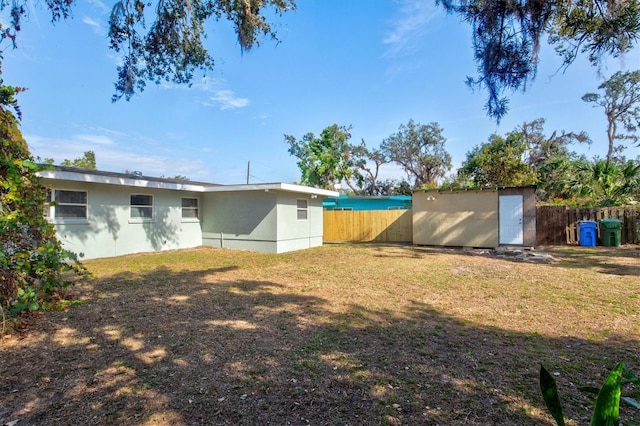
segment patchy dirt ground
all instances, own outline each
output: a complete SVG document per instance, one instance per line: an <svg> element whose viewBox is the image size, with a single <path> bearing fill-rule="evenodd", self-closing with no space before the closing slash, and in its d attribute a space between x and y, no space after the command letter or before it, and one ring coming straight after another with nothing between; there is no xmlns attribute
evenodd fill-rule
<svg viewBox="0 0 640 426"><path fill-rule="evenodd" d="M582 386L600 386L609 371L619 360L640 374L640 250L636 247L612 248L571 248L544 250L544 259L493 252L470 252L406 246L332 245L279 256L204 248L85 262L94 278L71 289L70 296L83 302L64 311L40 313L27 319L18 330L2 338L0 349L0 425L53 425L108 424L162 425L243 424L247 425L474 424L526 425L555 424L544 408L537 386L540 363L555 375L570 425L587 424L595 396L577 389ZM625 425L640 422L640 412L623 404L620 415ZM626 385L623 393L638 398L638 390Z"/></svg>

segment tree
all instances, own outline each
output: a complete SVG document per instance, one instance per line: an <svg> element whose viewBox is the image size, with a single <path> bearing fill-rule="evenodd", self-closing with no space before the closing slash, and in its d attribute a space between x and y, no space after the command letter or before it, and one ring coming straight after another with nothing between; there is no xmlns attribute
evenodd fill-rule
<svg viewBox="0 0 640 426"><path fill-rule="evenodd" d="M618 71L598 87L604 93L587 93L581 99L586 102L591 102L604 109L607 120L607 137L608 141L607 162L611 162L613 155L623 149L622 146L615 146L616 140L630 140L636 144L640 139L637 133L640 122L640 70L629 72ZM627 134L619 132L619 125L625 130Z"/></svg>
<svg viewBox="0 0 640 426"><path fill-rule="evenodd" d="M213 69L214 59L204 45L203 40L207 37L205 22L226 19L232 23L241 49L247 51L260 44L260 36L269 36L277 41L277 36L267 18L269 8L278 15L296 8L295 0L159 0L155 1L133 0L120 0L114 2L109 22L109 32L110 48L122 54L122 65L117 66L117 78L113 100L117 100L124 96L128 100L137 92L143 91L147 81L158 83L165 81L181 84L191 82L195 71ZM0 2L0 12L10 8L10 18L7 28L0 33L0 42L9 39L16 47L16 37L21 27L23 18L28 15L30 0L15 0L10 2ZM52 15L53 22L68 18L72 13L73 0L47 0L46 4Z"/></svg>
<svg viewBox="0 0 640 426"><path fill-rule="evenodd" d="M558 54L562 56L565 67L569 66L580 53L586 53L591 63L598 66L607 55L618 56L631 50L640 34L640 2L636 0L619 1L601 0L584 1L580 0L435 0L449 12L457 14L472 25L474 57L477 65L477 78L467 77L469 86L488 90L486 108L489 115L499 121L508 111L508 98L502 94L505 90L514 91L526 89L527 83L535 78L539 58L540 38L547 33L550 44L554 45Z"/></svg>
<svg viewBox="0 0 640 426"><path fill-rule="evenodd" d="M525 163L530 166L537 177L537 196L540 201L544 201L555 198L563 198L566 194L566 188L562 187L559 183L567 179L571 162L577 158L575 153L569 149L569 145L576 143L592 143L586 132L559 132L555 130L548 137L544 131L544 119L540 118L529 122L525 122L514 130L522 136L526 144Z"/></svg>
<svg viewBox="0 0 640 426"><path fill-rule="evenodd" d="M424 185L436 185L439 178L444 177L446 173L452 166L450 154L445 149L446 140L442 135L443 129L435 122L425 125L415 123L411 118L406 125L400 125L398 132L384 139L379 150L391 160L401 165L409 178L413 180L413 189L418 188Z"/></svg>
<svg viewBox="0 0 640 426"><path fill-rule="evenodd" d="M640 185L640 162L631 160L627 161L612 161L597 159L590 161L583 159L574 163L571 178L564 184L570 189L574 198L584 198L583 204L606 206L627 204L638 200Z"/></svg>
<svg viewBox="0 0 640 426"><path fill-rule="evenodd" d="M284 134L285 142L289 144L289 154L298 158L297 164L302 173L301 184L328 189L334 189L336 185L345 180L351 179L353 172L350 157L351 147L348 142L351 137L350 131L351 127L340 126L333 124L322 131L319 138L312 133L308 133L299 141L293 136Z"/></svg>
<svg viewBox="0 0 640 426"><path fill-rule="evenodd" d="M548 138L544 132L545 118L540 118L529 122L525 122L515 130L522 134L527 147L526 163L537 171L546 163L556 158L569 156L570 152L568 146L576 142L583 143L592 143L587 133L583 131L578 133L561 131L559 135L555 129Z"/></svg>
<svg viewBox="0 0 640 426"><path fill-rule="evenodd" d="M389 162L388 157L379 149L369 149L363 140L360 145L350 145L349 161L352 168L351 179L347 180L347 184L352 191L358 195L367 195L371 196L378 195L387 195L392 192L396 182L390 179L383 181L378 179L381 166Z"/></svg>
<svg viewBox="0 0 640 426"><path fill-rule="evenodd" d="M406 195L411 193L411 186L405 181L400 182L393 179L379 180L379 175L381 166L390 162L386 152L379 148L369 149L363 139L358 145L349 143L351 127L339 126L335 124L324 129L319 139L310 132L299 141L293 136L285 135L285 140L289 145L289 153L299 158L298 165L302 173L301 183L330 189L334 189L339 184L346 184L349 193L357 195L373 196L388 195Z"/></svg>
<svg viewBox="0 0 640 426"><path fill-rule="evenodd" d="M62 249L61 243L57 240L53 226L44 217L43 210L49 190L42 185L36 172L40 169L30 154L27 145L20 132L17 119L11 111L12 107L21 116L14 96L21 90L3 85L0 89L0 290L0 311L4 312L6 308L14 312L38 309L46 298L55 291L66 286L69 282L62 277L67 270L82 274L83 269L74 254Z"/></svg>
<svg viewBox="0 0 640 426"><path fill-rule="evenodd" d="M518 132L511 132L504 138L498 135L491 135L488 142L476 147L471 151L467 153L467 158L458 171L461 180L469 179L478 187L516 186L536 184L536 176L533 168L525 163L523 158L527 147L523 134Z"/></svg>
<svg viewBox="0 0 640 426"><path fill-rule="evenodd" d="M82 169L91 170L97 170L95 154L93 151L85 151L82 157L79 157L73 160L65 159L60 164L61 166L78 168Z"/></svg>

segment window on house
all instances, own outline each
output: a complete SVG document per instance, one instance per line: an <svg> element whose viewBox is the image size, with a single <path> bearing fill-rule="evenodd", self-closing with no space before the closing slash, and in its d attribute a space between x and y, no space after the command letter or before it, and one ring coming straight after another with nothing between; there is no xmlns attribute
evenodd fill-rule
<svg viewBox="0 0 640 426"><path fill-rule="evenodd" d="M133 194L130 197L130 218L134 219L138 219L149 220L153 219L153 196L149 195Z"/></svg>
<svg viewBox="0 0 640 426"><path fill-rule="evenodd" d="M403 210L404 208L400 206L390 206L389 205L388 210Z"/></svg>
<svg viewBox="0 0 640 426"><path fill-rule="evenodd" d="M308 200L304 199L298 199L297 202L297 219L300 220L307 220L308 218Z"/></svg>
<svg viewBox="0 0 640 426"><path fill-rule="evenodd" d="M198 219L198 198L182 198L182 218L189 218Z"/></svg>
<svg viewBox="0 0 640 426"><path fill-rule="evenodd" d="M47 203L49 207L48 211L50 216L56 219L87 219L88 201L87 191L56 190L51 191L47 197Z"/></svg>

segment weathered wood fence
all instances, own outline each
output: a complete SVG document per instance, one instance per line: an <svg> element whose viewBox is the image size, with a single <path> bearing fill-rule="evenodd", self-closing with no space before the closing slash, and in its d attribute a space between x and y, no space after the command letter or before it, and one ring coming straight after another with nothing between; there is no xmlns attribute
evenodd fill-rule
<svg viewBox="0 0 640 426"><path fill-rule="evenodd" d="M617 219L622 220L621 236L621 244L640 244L640 209L632 207L578 208L571 208L564 206L537 206L537 220L536 229L538 245L548 245L579 244L579 236L578 222L584 220L597 221L601 219Z"/></svg>
<svg viewBox="0 0 640 426"><path fill-rule="evenodd" d="M412 210L373 210L369 211L324 211L324 242L362 241L389 242L412 242Z"/></svg>

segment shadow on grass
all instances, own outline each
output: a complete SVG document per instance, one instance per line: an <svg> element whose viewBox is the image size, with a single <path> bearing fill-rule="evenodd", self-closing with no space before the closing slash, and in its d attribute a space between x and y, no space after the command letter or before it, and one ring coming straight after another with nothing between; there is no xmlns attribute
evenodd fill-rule
<svg viewBox="0 0 640 426"><path fill-rule="evenodd" d="M640 247L636 246L608 247L578 247L559 246L548 249L553 255L562 259L561 266L569 268L582 268L589 267L593 268L600 273L614 275L623 275L640 277Z"/></svg>
<svg viewBox="0 0 640 426"><path fill-rule="evenodd" d="M360 245L375 247L376 255L385 258L393 257L418 259L424 256L447 254L465 255L477 257L498 258L513 262L529 262L534 263L541 262L555 266L581 269L586 267L593 268L599 273L613 275L636 276L640 277L640 248L636 246L608 247L555 246L531 251L521 250L525 256L509 255L504 255L499 251L492 249L469 249L449 247L415 246L403 243L378 245L366 243ZM554 258L547 261L543 258L532 256L527 258L526 253L550 255ZM396 247L400 250L391 252L387 249Z"/></svg>
<svg viewBox="0 0 640 426"><path fill-rule="evenodd" d="M480 326L443 315L428 304L413 301L404 312L369 309L355 304L338 313L324 300L272 281L238 279L233 276L236 266L177 272L162 267L146 274L120 274L90 283L91 300L66 312L47 313L37 335L0 350L0 424L18 420L20 424L235 424L480 424L523 425L554 424L544 411L538 388L538 373L540 362L555 373L565 404L565 415L585 424L593 401L576 390L581 385L599 386L609 369L622 359L632 370L639 371L638 342L614 335L609 341L599 342L519 333L492 327ZM639 419L638 413L623 408L622 415L630 423Z"/></svg>

